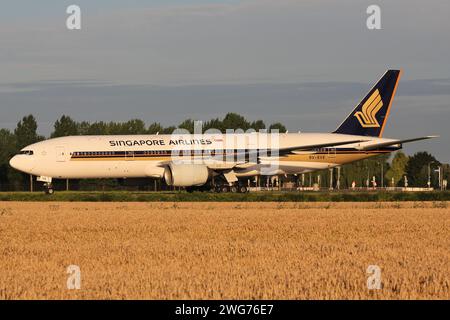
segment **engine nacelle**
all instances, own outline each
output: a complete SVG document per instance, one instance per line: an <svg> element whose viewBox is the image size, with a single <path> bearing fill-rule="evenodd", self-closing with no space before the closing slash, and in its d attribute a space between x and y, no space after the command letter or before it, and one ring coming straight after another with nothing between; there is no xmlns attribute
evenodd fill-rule
<svg viewBox="0 0 450 320"><path fill-rule="evenodd" d="M171 164L164 170L164 178L168 186L186 187L193 186L199 186L203 185L208 181L209 175L209 171L207 166L199 164Z"/></svg>

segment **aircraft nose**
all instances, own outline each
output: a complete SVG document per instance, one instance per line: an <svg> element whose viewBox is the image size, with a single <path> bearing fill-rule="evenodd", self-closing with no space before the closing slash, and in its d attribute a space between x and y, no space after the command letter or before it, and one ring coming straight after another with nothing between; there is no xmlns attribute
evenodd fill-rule
<svg viewBox="0 0 450 320"><path fill-rule="evenodd" d="M9 163L11 167L15 168L15 169L23 172L30 173L33 168L33 165L34 161L31 157L24 155L17 155L12 158L11 158Z"/></svg>
<svg viewBox="0 0 450 320"><path fill-rule="evenodd" d="M15 169L20 169L18 168L19 164L18 156L13 156L15 157L11 158L9 162L10 166L14 168Z"/></svg>

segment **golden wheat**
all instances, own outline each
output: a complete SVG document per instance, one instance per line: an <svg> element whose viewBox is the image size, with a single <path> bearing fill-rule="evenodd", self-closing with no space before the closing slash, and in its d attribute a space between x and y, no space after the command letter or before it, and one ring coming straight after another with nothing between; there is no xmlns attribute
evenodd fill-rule
<svg viewBox="0 0 450 320"><path fill-rule="evenodd" d="M365 299L369 298L404 299L449 299L450 249L450 210L445 203L160 203L23 203L3 202L0 206L0 298L5 299L133 299ZM381 268L382 290L367 290L368 265L377 265ZM66 268L73 264L81 267L81 290L68 290Z"/></svg>

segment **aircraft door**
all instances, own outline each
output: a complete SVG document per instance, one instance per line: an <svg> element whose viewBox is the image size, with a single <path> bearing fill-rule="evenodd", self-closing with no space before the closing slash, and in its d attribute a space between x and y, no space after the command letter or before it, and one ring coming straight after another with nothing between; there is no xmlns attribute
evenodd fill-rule
<svg viewBox="0 0 450 320"><path fill-rule="evenodd" d="M66 160L65 147L61 146L57 146L56 149L56 161L59 162L65 162Z"/></svg>

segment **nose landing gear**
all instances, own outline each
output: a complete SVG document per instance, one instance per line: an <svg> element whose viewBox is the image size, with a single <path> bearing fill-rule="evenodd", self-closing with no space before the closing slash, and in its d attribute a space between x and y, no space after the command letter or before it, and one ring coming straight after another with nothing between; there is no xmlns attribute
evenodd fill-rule
<svg viewBox="0 0 450 320"><path fill-rule="evenodd" d="M38 178L37 176L37 181L44 182L45 194L47 194L51 195L54 193L54 189L52 183L52 179L51 177L39 176Z"/></svg>
<svg viewBox="0 0 450 320"><path fill-rule="evenodd" d="M46 183L44 184L45 190L45 194L51 195L55 193L54 192L53 185L50 183Z"/></svg>

